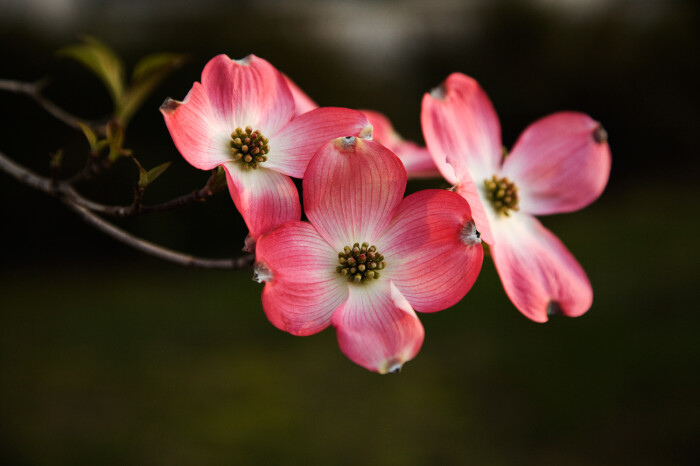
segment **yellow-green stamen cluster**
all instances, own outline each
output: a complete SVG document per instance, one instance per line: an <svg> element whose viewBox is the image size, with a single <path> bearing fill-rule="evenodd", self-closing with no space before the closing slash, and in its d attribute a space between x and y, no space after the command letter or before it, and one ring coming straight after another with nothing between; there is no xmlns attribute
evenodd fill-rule
<svg viewBox="0 0 700 466"><path fill-rule="evenodd" d="M379 271L385 268L384 256L379 253L374 245L370 246L367 242L360 244L356 243L351 247L346 245L343 251L339 252L338 255L340 266L335 267L337 272L347 277L348 281L358 284L363 284L373 279L378 279L380 275Z"/></svg>
<svg viewBox="0 0 700 466"><path fill-rule="evenodd" d="M518 211L518 197L517 188L514 183L510 181L507 177L501 178L494 174L492 178L483 180L486 188L486 196L489 200L494 208L498 213L506 216L510 215L510 211Z"/></svg>
<svg viewBox="0 0 700 466"><path fill-rule="evenodd" d="M239 127L234 130L231 134L231 142L230 140L231 153L237 161L240 161L245 168L249 168L256 169L260 163L264 162L268 159L266 155L269 151L268 139L262 135L259 131L253 129L248 125L244 130Z"/></svg>

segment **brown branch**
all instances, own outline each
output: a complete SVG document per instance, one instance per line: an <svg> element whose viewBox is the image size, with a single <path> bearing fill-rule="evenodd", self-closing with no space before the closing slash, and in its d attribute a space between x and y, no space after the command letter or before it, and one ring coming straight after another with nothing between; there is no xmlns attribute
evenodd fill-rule
<svg viewBox="0 0 700 466"><path fill-rule="evenodd" d="M191 204L203 202L217 192L223 189L214 189L209 181L203 188L194 191L190 193L171 200L160 204L149 206L141 206L139 210L128 215L142 214L160 212L171 210L177 208ZM210 181L216 176L213 174Z"/></svg>
<svg viewBox="0 0 700 466"><path fill-rule="evenodd" d="M60 121L73 128L80 129L80 123L99 130L100 126L77 117L59 107L43 95L41 91L46 86L46 80L42 80L32 83L9 80L0 80L0 90L27 95L31 98L53 116Z"/></svg>
<svg viewBox="0 0 700 466"><path fill-rule="evenodd" d="M233 259L216 259L202 258L178 252L158 245L137 237L104 220L93 212L101 212L106 207L120 208L115 206L104 206L89 200L79 195L70 184L60 181L56 182L36 174L12 160L0 151L0 169L11 175L23 184L44 192L59 199L76 213L85 221L106 234L140 251L171 262L186 266L208 268L236 269L246 267L252 264L254 257L249 254ZM170 205L169 202L162 205Z"/></svg>
<svg viewBox="0 0 700 466"><path fill-rule="evenodd" d="M38 190L41 190L51 195L56 195L54 191L54 184L49 179L39 176L28 169L20 165L0 152L0 169L11 175L24 184Z"/></svg>
<svg viewBox="0 0 700 466"><path fill-rule="evenodd" d="M203 202L217 192L224 188L214 188L212 181L216 177L213 175L203 188L162 203L153 205L142 205L139 203L134 203L122 206L101 204L88 199L79 194L69 183L61 183L63 193L70 198L72 202L80 206L88 209L94 212L119 218L126 218L141 215L168 211L191 204Z"/></svg>
<svg viewBox="0 0 700 466"><path fill-rule="evenodd" d="M88 181L105 169L110 167L113 163L108 159L98 159L96 154L91 153L83 169L72 176L63 180L64 183L68 185L72 185L79 182Z"/></svg>
<svg viewBox="0 0 700 466"><path fill-rule="evenodd" d="M193 267L231 269L242 268L252 264L253 255L248 255L233 259L211 259L201 258L185 254L160 246L137 237L123 230L104 220L89 210L72 202L63 202L81 217L85 221L106 234L140 251L168 261L176 263L180 265Z"/></svg>

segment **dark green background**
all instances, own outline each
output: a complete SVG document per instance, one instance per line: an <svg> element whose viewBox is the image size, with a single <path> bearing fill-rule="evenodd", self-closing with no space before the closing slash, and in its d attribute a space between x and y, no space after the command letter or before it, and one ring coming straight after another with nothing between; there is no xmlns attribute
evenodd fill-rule
<svg viewBox="0 0 700 466"><path fill-rule="evenodd" d="M0 20L0 78L25 80L52 77L46 94L77 115L98 119L109 111L109 97L92 74L52 53L88 33L112 45L131 67L144 54L166 51L189 53L190 61L163 84L135 117L126 142L147 168L172 159L171 169L148 190L146 202L155 203L203 186L208 175L189 167L175 150L157 108L166 96L183 99L208 59L221 52L239 58L254 52L287 73L320 104L375 109L386 113L405 137L421 142L419 116L421 95L456 70L478 78L493 101L501 119L504 143L510 147L529 122L557 110L582 110L602 122L608 131L614 162L609 186L600 200L580 212L542 219L577 256L589 275L596 297L589 313L578 319L556 318L544 325L528 322L508 301L489 260L474 288L455 308L422 317L427 336L421 352L398 376L379 376L354 365L340 353L332 330L302 339L280 332L266 321L250 271L189 270L142 256L85 225L58 202L0 173L0 212L4 245L0 267L0 461L14 464L693 464L700 432L698 312L698 182L700 22L693 2L599 1L590 9L575 9L584 2L503 2L437 3L429 8L419 2L301 2L294 9L274 1L240 3L209 1L188 9L180 3L74 1L80 14L61 27L63 17L39 12L17 13L19 2L10 2ZM223 257L238 255L246 231L227 194L221 193L209 202L177 211L119 222L123 227L156 242L196 254ZM26 97L0 92L0 150L45 175L49 153L64 147L67 174L83 162L87 148L80 134L51 119ZM125 160L109 174L79 189L104 202L128 203L137 171ZM409 182L409 190L442 185L438 182Z"/></svg>

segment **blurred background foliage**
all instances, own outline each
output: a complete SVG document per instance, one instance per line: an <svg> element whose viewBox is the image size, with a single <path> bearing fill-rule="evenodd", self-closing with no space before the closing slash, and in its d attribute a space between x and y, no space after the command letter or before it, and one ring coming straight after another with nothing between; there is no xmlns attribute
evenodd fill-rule
<svg viewBox="0 0 700 466"><path fill-rule="evenodd" d="M145 257L89 228L59 203L0 173L0 211L5 248L0 263L0 462L10 464L693 464L700 432L698 274L698 145L700 137L700 9L695 2L653 0L407 1L258 1L6 0L0 6L0 78L31 81L50 76L46 94L70 112L89 119L104 117L111 109L110 95L99 80L78 64L54 53L89 34L114 48L131 70L141 57L156 52L187 53L188 61L159 86L132 120L124 143L148 169L172 160L170 168L148 188L144 202L157 203L204 186L209 174L187 166L173 145L157 108L167 95L182 100L210 57L223 52L236 59L252 53L268 59L322 105L373 109L385 113L404 137L422 142L419 115L422 95L457 70L479 79L498 110L506 146L533 120L558 110L582 110L602 122L608 132L614 162L609 186L599 201L581 212L542 219L581 261L593 284L595 297L591 311L579 319L555 319L544 325L528 322L507 300L489 260L472 292L455 308L423 317L427 337L421 353L397 376L379 377L352 364L338 350L333 330L300 339L276 330L266 321L250 271L189 270ZM203 256L238 256L245 234L244 225L225 192L199 206L119 222L125 229L168 246ZM81 167L89 150L83 135L55 121L25 96L0 93L0 150L40 173L48 174L48 154L63 148L65 175ZM104 202L129 203L140 172L131 162L121 160L109 174L79 187L82 192ZM409 190L445 186L441 181L409 183Z"/></svg>

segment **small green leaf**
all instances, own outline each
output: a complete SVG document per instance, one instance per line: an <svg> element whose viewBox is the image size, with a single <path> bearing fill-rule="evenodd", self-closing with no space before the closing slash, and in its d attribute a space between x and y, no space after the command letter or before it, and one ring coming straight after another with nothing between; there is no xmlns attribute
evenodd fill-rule
<svg viewBox="0 0 700 466"><path fill-rule="evenodd" d="M150 184L164 172L168 169L172 162L166 162L150 170L146 174L145 181L142 176L140 176L139 185L141 187L145 187Z"/></svg>
<svg viewBox="0 0 700 466"><path fill-rule="evenodd" d="M131 83L117 112L117 116L124 126L127 124L143 102L158 85L174 70L182 65L185 61L185 55L168 53L150 55L142 59L135 67Z"/></svg>
<svg viewBox="0 0 700 466"><path fill-rule="evenodd" d="M180 66L185 62L186 56L182 54L166 53L159 53L146 56L139 61L134 68L132 80L134 82L141 80L155 73L158 73L164 70L172 71L174 69Z"/></svg>
<svg viewBox="0 0 700 466"><path fill-rule="evenodd" d="M64 154L63 149L58 149L56 152L49 154L50 160L50 166L52 169L56 169L60 167L62 163Z"/></svg>
<svg viewBox="0 0 700 466"><path fill-rule="evenodd" d="M123 65L121 61L112 50L102 43L91 37L85 37L82 44L75 45L66 47L58 51L59 55L71 58L79 62L95 73L103 82L107 88L117 109L121 106L121 102L124 94L125 82Z"/></svg>
<svg viewBox="0 0 700 466"><path fill-rule="evenodd" d="M139 171L139 179L138 186L141 188L145 188L150 184L164 172L170 166L172 162L166 162L150 170L146 170L135 157L131 157L131 158L137 166Z"/></svg>
<svg viewBox="0 0 700 466"><path fill-rule="evenodd" d="M131 158L132 160L136 165L139 171L139 179L138 186L141 187L145 187L148 183L148 172L140 163L136 158L132 156Z"/></svg>
<svg viewBox="0 0 700 466"><path fill-rule="evenodd" d="M118 122L114 120L110 120L107 125L106 130L106 136L108 141L112 144L119 145L117 146L121 147L123 140L124 134L122 126Z"/></svg>
<svg viewBox="0 0 700 466"><path fill-rule="evenodd" d="M93 130L87 125L81 122L77 122L77 123L84 134L89 144L91 152L96 153L97 144L98 140L97 136Z"/></svg>
<svg viewBox="0 0 700 466"><path fill-rule="evenodd" d="M121 156L126 154L127 151L123 150L124 132L123 128L116 120L110 120L107 125L106 132L106 138L109 144L110 151L109 154L109 160L113 162L114 161Z"/></svg>
<svg viewBox="0 0 700 466"><path fill-rule="evenodd" d="M96 144L93 152L94 154L98 154L104 149L110 145L109 141L106 139L101 139L103 140L99 140Z"/></svg>

